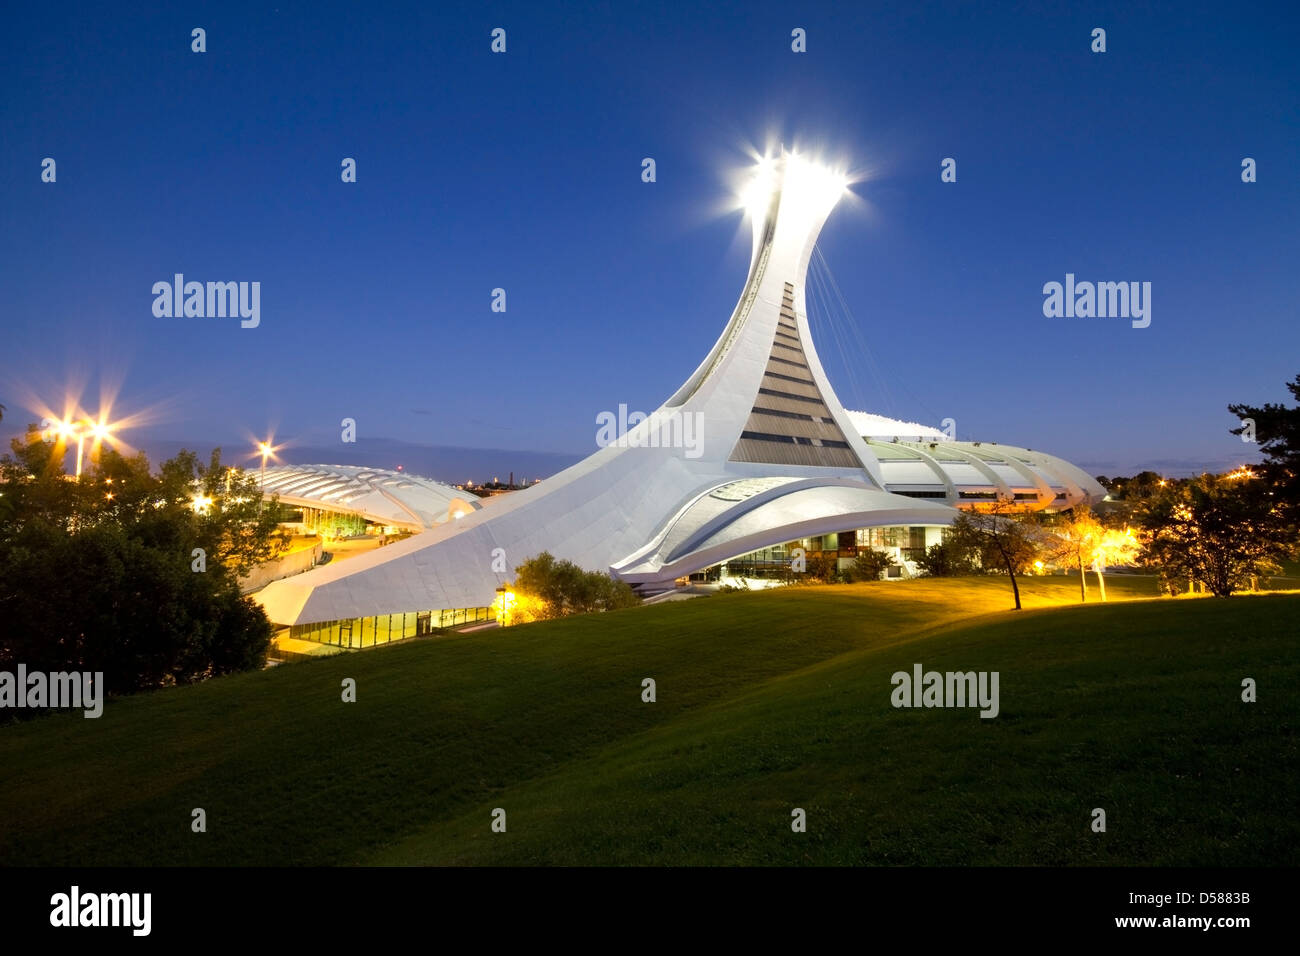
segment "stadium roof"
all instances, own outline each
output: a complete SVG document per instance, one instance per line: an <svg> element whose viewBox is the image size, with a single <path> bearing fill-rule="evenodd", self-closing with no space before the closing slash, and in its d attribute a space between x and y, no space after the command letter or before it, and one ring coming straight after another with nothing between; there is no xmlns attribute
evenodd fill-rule
<svg viewBox="0 0 1300 956"><path fill-rule="evenodd" d="M277 496L286 504L358 515L375 523L400 527L413 531L423 531L482 507L477 498L451 486L403 472L354 466L309 464L266 468L264 493Z"/></svg>
<svg viewBox="0 0 1300 956"><path fill-rule="evenodd" d="M949 440L949 435L937 428L917 423L897 420L867 412L846 409L845 412L858 434L867 439L878 438L887 440L896 439L912 441L942 441Z"/></svg>

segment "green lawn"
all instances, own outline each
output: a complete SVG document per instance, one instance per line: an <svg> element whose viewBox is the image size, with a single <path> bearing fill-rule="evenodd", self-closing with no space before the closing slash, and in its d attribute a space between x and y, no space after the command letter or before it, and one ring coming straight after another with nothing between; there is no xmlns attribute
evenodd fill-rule
<svg viewBox="0 0 1300 956"><path fill-rule="evenodd" d="M1295 651L1300 594L1128 601L1156 593L1152 578L1116 576L1107 580L1112 603L1077 606L1077 582L1058 576L1025 581L1026 611L1011 613L1005 579L922 580L728 595L383 648L109 702L99 721L63 714L0 730L0 862L55 864L578 863L1235 864L1300 862L1300 821L1296 819L1300 672ZM1001 715L986 721L975 710L893 709L889 676L918 662L931 670L999 670ZM1259 703L1240 702L1241 678L1258 680ZM808 811L808 833L790 832L793 807ZM358 703L340 702L340 682L356 678ZM1093 807L1107 810L1107 833L1089 831ZM207 811L208 833L189 830L194 807ZM507 811L508 832L489 831L494 807ZM657 703L641 702L643 677L657 680Z"/></svg>

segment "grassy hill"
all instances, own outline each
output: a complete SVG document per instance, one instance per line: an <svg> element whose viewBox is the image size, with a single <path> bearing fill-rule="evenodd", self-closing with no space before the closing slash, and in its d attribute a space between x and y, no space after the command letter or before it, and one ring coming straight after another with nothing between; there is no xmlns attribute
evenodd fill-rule
<svg viewBox="0 0 1300 956"><path fill-rule="evenodd" d="M1155 594L1151 579L1117 576L1108 582L1112 603L1077 606L1077 583L1050 577L1026 581L1026 611L1011 613L1004 579L921 580L729 595L384 648L108 702L101 720L65 713L0 730L0 861L7 864L708 863L793 864L1239 864L1300 862L1300 820L1296 819L1300 669L1295 652L1300 595L1124 601ZM890 675L920 662L929 670L999 670L1001 715L989 721L970 710L892 708ZM1259 683L1259 703L1240 702L1243 677ZM808 833L790 832L793 807L808 811ZM1107 809L1107 833L1089 830L1093 807ZM208 833L191 833L191 809L207 811ZM341 681L357 680L357 703L341 703ZM506 809L508 832L490 832L490 813ZM640 700L644 677L657 681L657 702Z"/></svg>

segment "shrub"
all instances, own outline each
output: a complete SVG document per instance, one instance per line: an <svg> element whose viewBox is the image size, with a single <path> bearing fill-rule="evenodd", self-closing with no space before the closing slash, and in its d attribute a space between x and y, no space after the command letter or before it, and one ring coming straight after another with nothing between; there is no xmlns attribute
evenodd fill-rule
<svg viewBox="0 0 1300 956"><path fill-rule="evenodd" d="M898 563L891 554L872 548L866 548L859 551L854 561L844 572L845 579L850 582L869 581L879 580L890 568L897 567Z"/></svg>
<svg viewBox="0 0 1300 956"><path fill-rule="evenodd" d="M626 582L618 581L606 573L585 570L566 560L558 560L547 551L519 564L514 588L517 594L516 615L521 621L549 619L596 611L613 610L637 605L641 601Z"/></svg>
<svg viewBox="0 0 1300 956"><path fill-rule="evenodd" d="M923 574L936 577L948 577L972 574L976 572L975 563L976 557L972 549L955 540L946 538L939 543L931 545L917 560L918 567Z"/></svg>

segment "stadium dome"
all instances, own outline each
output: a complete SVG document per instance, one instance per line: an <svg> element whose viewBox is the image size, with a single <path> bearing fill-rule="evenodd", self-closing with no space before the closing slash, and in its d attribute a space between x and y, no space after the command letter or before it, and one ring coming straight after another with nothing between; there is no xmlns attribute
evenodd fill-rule
<svg viewBox="0 0 1300 956"><path fill-rule="evenodd" d="M278 495L282 504L359 516L370 522L419 532L478 510L481 506L477 498L465 494L455 487L406 473L368 467L312 464L276 466L266 469L263 490L266 495Z"/></svg>

